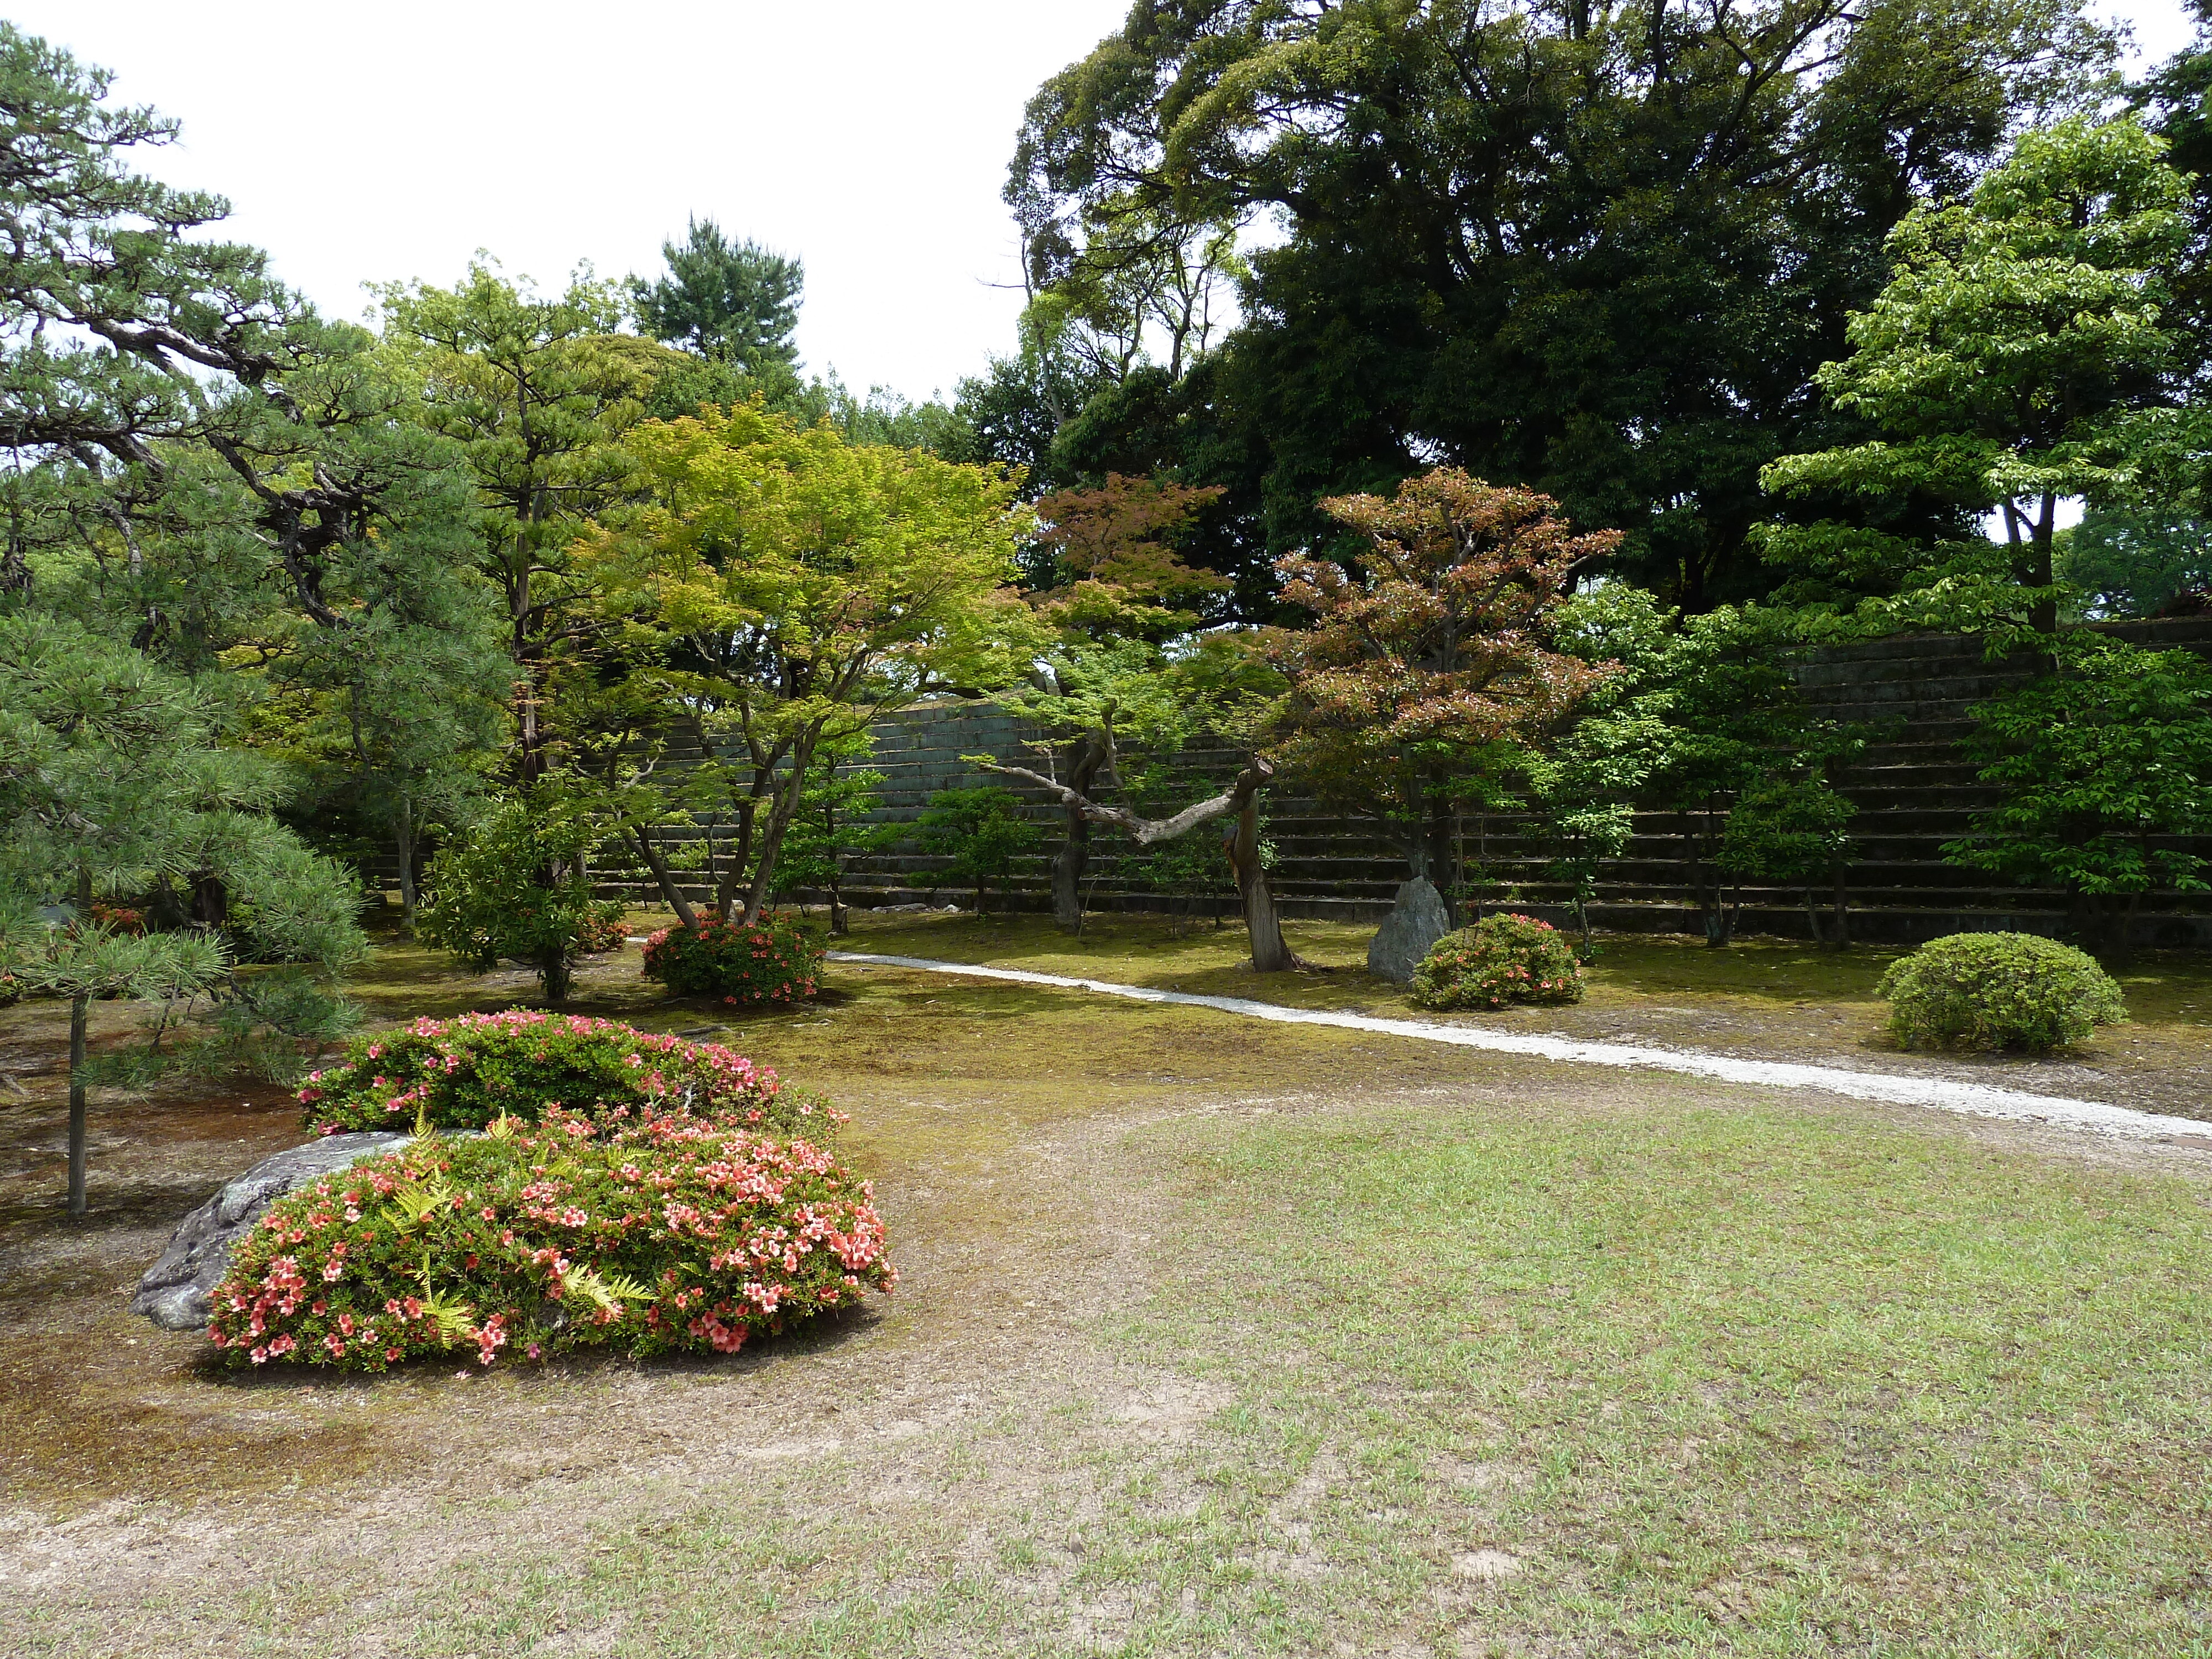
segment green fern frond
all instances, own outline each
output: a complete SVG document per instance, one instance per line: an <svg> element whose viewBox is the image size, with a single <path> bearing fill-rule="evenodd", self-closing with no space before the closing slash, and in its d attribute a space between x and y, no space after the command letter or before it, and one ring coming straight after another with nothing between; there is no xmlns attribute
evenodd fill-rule
<svg viewBox="0 0 2212 1659"><path fill-rule="evenodd" d="M434 1212L451 1200L452 1193L443 1182L434 1176L398 1188L387 1199L387 1206L398 1213L395 1229L403 1233L419 1228Z"/></svg>
<svg viewBox="0 0 2212 1659"><path fill-rule="evenodd" d="M423 1309L436 1328L441 1339L449 1346L471 1340L473 1328L473 1310L471 1305L445 1295L429 1294L423 1298Z"/></svg>
<svg viewBox="0 0 2212 1659"><path fill-rule="evenodd" d="M586 1267L571 1267L562 1278L564 1290L582 1297L601 1310L619 1313L625 1303L651 1302L654 1293L635 1279L617 1274L602 1275Z"/></svg>

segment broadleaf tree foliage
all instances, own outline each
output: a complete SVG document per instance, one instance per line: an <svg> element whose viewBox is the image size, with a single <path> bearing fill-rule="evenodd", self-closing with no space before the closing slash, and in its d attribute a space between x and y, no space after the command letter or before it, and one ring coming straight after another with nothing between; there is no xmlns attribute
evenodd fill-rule
<svg viewBox="0 0 2212 1659"><path fill-rule="evenodd" d="M1783 0L1692 7L1559 1L1504 8L1465 0L1186 0L1134 7L1122 29L1039 89L1024 123L1007 191L1038 263L1077 296L1214 227L1271 220L1281 228L1249 258L1238 325L1178 384L1135 372L1058 438L1127 472L1170 467L1187 483L1228 484L1247 531L1233 555L1245 572L1330 532L1320 498L1380 489L1438 461L1558 497L1574 521L1625 531L1617 570L1696 610L1772 585L1747 537L1767 514L1758 470L1832 427L1811 381L1886 277L1883 237L1920 200L1963 189L2021 121L2094 104L2111 88L2112 39L2070 0ZM1246 580L1241 602L1264 605L1267 584Z"/></svg>

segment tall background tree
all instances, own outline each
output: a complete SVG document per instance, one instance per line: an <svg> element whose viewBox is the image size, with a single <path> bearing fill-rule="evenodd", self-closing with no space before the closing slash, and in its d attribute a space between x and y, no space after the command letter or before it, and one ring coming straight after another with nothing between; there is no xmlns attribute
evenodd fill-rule
<svg viewBox="0 0 2212 1659"><path fill-rule="evenodd" d="M690 219L684 243L670 240L662 246L668 274L653 281L630 277L627 290L644 333L669 345L684 348L756 376L766 375L773 368L797 368L795 333L805 281L800 261L772 252L750 239L732 241L710 220Z"/></svg>
<svg viewBox="0 0 2212 1659"><path fill-rule="evenodd" d="M1767 514L1758 471L1826 428L1811 377L1886 278L1883 238L1917 202L1962 189L2020 122L2096 100L2109 88L2112 39L2068 0L1778 0L1686 9L1562 1L1520 6L1200 0L1135 9L1123 29L1039 90L1024 120L1008 191L1029 242L1078 294L1111 286L1102 268L1156 257L1159 227L1199 228L1274 216L1283 236L1251 257L1237 327L1178 384L1134 371L1060 431L1060 452L1231 489L1210 563L1237 575L1246 614L1267 615L1271 557L1334 533L1315 503L1346 491L1376 491L1439 461L1557 497L1575 522L1623 528L1620 572L1697 610L1773 585L1747 535Z"/></svg>

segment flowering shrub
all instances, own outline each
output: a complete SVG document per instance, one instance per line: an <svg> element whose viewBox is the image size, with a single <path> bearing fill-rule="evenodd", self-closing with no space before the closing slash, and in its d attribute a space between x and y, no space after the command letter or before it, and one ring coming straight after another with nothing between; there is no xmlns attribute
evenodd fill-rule
<svg viewBox="0 0 2212 1659"><path fill-rule="evenodd" d="M679 995L713 995L728 1004L786 1003L815 995L823 947L793 919L771 916L752 925L705 917L695 931L675 927L653 933L645 945L643 973Z"/></svg>
<svg viewBox="0 0 2212 1659"><path fill-rule="evenodd" d="M1435 1009L1496 1008L1512 1003L1564 1004L1579 1001L1585 992L1582 970L1566 941L1547 922L1524 915L1499 913L1483 917L1474 925L1440 939L1414 972L1412 997L1417 1004Z"/></svg>
<svg viewBox="0 0 2212 1659"><path fill-rule="evenodd" d="M2124 1022L2128 1018L2120 988L2087 954L2072 947L2033 935L1986 933L1954 934L1929 941L1887 970L1878 993L1891 1002L1891 1030L1905 1047L1923 1043L1984 1049L2021 1048L2036 1052L2085 1040L2095 1026Z"/></svg>
<svg viewBox="0 0 2212 1659"><path fill-rule="evenodd" d="M396 1127L484 1128L504 1115L532 1121L555 1108L582 1118L605 1121L623 1112L683 1110L730 1118L769 1131L830 1133L840 1115L726 1046L688 1041L602 1019L512 1010L441 1021L421 1018L410 1026L356 1038L343 1063L312 1073L299 1095L307 1123L319 1133Z"/></svg>
<svg viewBox="0 0 2212 1659"><path fill-rule="evenodd" d="M848 1304L896 1283L870 1188L815 1145L763 1138L743 1118L617 1106L600 1119L551 1106L534 1127L507 1119L483 1138L424 1137L384 1158L331 1174L278 1200L234 1248L228 1274L213 1296L210 1336L234 1364L282 1359L377 1371L411 1358L458 1350L489 1367L503 1351L532 1357L580 1347L612 1347L638 1357L671 1351L734 1352L750 1335Z"/></svg>
<svg viewBox="0 0 2212 1659"><path fill-rule="evenodd" d="M141 935L147 930L143 912L135 908L112 904L95 900L91 906L91 919L95 925L108 931L131 935Z"/></svg>
<svg viewBox="0 0 2212 1659"><path fill-rule="evenodd" d="M579 921L577 928L577 948L580 954L591 955L619 949L630 937L623 905L618 900L594 902Z"/></svg>

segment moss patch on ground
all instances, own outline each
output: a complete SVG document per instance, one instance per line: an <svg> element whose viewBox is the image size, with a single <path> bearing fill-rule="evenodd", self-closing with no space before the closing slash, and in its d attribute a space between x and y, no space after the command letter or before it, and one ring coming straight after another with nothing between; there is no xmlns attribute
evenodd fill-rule
<svg viewBox="0 0 2212 1659"><path fill-rule="evenodd" d="M1462 1023L1744 1055L1954 1077L2212 1120L2212 962L2200 953L2142 953L2117 973L2129 1001L2132 1021L2053 1056L1936 1054L1902 1052L1890 1036L1878 981L1901 951L1864 946L1838 954L1788 941L1752 938L1720 951L1679 936L1605 936L1587 972L1589 992L1583 1004L1440 1017ZM1292 1006L1435 1018L1411 1007L1401 989L1366 973L1364 955L1372 929L1347 924L1291 923L1285 933L1310 970L1262 977L1250 972L1239 929L1178 928L1162 918L1131 915L1091 918L1079 940L1041 918L860 915L855 918L851 949L1103 978L1204 994L1255 997Z"/></svg>

